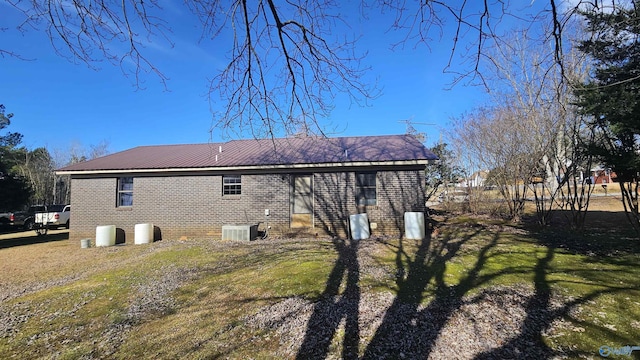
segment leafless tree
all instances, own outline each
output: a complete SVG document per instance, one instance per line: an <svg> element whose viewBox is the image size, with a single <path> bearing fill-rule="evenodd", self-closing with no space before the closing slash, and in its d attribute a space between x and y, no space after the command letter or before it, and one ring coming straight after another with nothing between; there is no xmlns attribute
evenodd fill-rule
<svg viewBox="0 0 640 360"><path fill-rule="evenodd" d="M18 152L21 157L19 164L15 166L15 170L23 177L28 180L33 191L32 201L41 204L50 204L54 202L54 188L55 184L53 163L50 154L46 148L38 148L30 151L25 148L21 148Z"/></svg>
<svg viewBox="0 0 640 360"><path fill-rule="evenodd" d="M535 202L539 223L547 224L553 209L560 207L569 210L572 226L580 229L587 208L591 188L578 179L585 179L580 172L590 167L591 157L584 149L585 138L589 133L584 119L572 104L575 100L571 85L586 75L585 60L571 45L570 41L565 42L561 60L566 68L556 67L557 55L553 39L531 35L531 27L514 32L499 43L495 43L485 52L482 72L485 80L491 89L491 101L487 108L479 109L461 122L455 130L462 147L467 146L482 168L490 168L492 176L506 200L510 203L509 214L518 217L529 191ZM543 34L549 31L535 31L534 34ZM470 139L474 141L472 145L468 143Z"/></svg>
<svg viewBox="0 0 640 360"><path fill-rule="evenodd" d="M490 106L474 111L456 127L455 133L461 147L465 145L482 168L489 168L491 178L508 204L509 215L514 218L520 216L523 210L527 192L531 189L536 199L538 194L536 183L543 183L540 179L545 177L543 160L547 155L557 133L559 122L557 115L556 89L554 85L554 51L544 51L544 42L540 43L530 38L528 28L507 36L503 42L494 44L483 56L487 60L483 70L485 80L492 90ZM539 206L540 221L544 221L544 202L536 202Z"/></svg>
<svg viewBox="0 0 640 360"><path fill-rule="evenodd" d="M535 143L532 139L528 123L519 117L517 112L510 104L499 106L480 108L467 115L455 125L455 141L463 146L475 161L479 168L485 168L490 169L490 181L497 186L507 204L509 217L515 219L522 215L525 200L529 184L539 162L535 153L540 151L534 147Z"/></svg>
<svg viewBox="0 0 640 360"><path fill-rule="evenodd" d="M582 230L594 185L589 182L589 173L594 164L594 154L587 149L596 134L590 124L587 117L581 115L575 104L574 85L583 82L588 73L586 57L574 48L565 52L564 63L568 65L565 67L564 76L568 81L558 84L559 79L555 78L556 100L555 114L559 121L559 128L549 152L544 160L549 180L549 197L554 205L565 211L571 228L575 230ZM580 32L575 32L574 41L580 36Z"/></svg>
<svg viewBox="0 0 640 360"><path fill-rule="evenodd" d="M231 37L228 47L228 64L211 76L210 93L212 108L218 108L219 100L223 110L216 114L216 129L242 133L248 131L256 137L272 136L283 132L289 134L301 130L317 133L324 130L322 121L332 109L334 97L339 93L349 94L353 102L363 103L379 94L374 84L364 80L363 76L369 69L362 61L366 54L356 49L357 36L349 36L345 31L352 23L366 18L373 11L383 11L390 20L381 26L404 32L403 40L391 46L429 46L442 37L445 23L454 23L454 34L446 34L452 51L449 62L442 66L454 73L453 82L477 79L484 83L481 65L487 45L501 41L501 28L509 19L532 24L547 21L546 36L554 42L556 64L562 68L562 42L565 23L582 3L601 4L601 0L576 0L571 8L562 8L556 0L535 3L533 8L504 0L478 2L464 1L455 3L433 0L410 4L402 0L370 0L356 7L348 2L297 0L286 1L268 0L196 0L185 2L185 6L199 18L203 40ZM139 86L145 73L152 73L165 85L168 79L150 56L147 48L158 43L173 45L171 9L164 9L160 0L126 0L119 2L104 0L74 1L7 0L25 16L18 30L43 29L47 33L57 53L70 59L94 66L105 59L118 66ZM20 56L9 49L0 49L2 56ZM460 58L470 62L458 67Z"/></svg>
<svg viewBox="0 0 640 360"><path fill-rule="evenodd" d="M230 8L222 7L227 2L207 1L193 1L190 7L200 18L208 34L219 34L229 27L233 28L233 42L230 53L231 62L210 81L210 94L217 94L225 105L221 115L217 117L217 126L223 129L249 129L254 137L273 137L283 131L288 134L303 131L307 133L323 132L317 117L328 117L332 107L331 100L339 93L347 93L355 100L371 98L375 93L360 79L367 69L359 66L363 55L355 53L355 39L337 37L331 34L337 23L345 23L343 19L332 11L338 6L332 2L302 1L290 1L276 4L273 0L251 2L235 0Z"/></svg>
<svg viewBox="0 0 640 360"><path fill-rule="evenodd" d="M98 144L86 146L80 143L76 142L71 143L66 149L53 149L52 166L52 176L55 176L55 187L53 192L56 203L65 204L70 204L71 184L70 175L55 175L54 170L66 166L104 156L109 154L109 142L106 140L101 140Z"/></svg>
<svg viewBox="0 0 640 360"><path fill-rule="evenodd" d="M554 162L560 166L554 169L558 182L558 192L553 199L560 209L566 210L566 214L571 228L575 230L581 230L588 210L590 199L595 187L589 180L589 171L594 165L594 155L588 151L588 145L595 135L594 129L590 128L585 118L572 110L568 115L567 121L557 139L555 157Z"/></svg>

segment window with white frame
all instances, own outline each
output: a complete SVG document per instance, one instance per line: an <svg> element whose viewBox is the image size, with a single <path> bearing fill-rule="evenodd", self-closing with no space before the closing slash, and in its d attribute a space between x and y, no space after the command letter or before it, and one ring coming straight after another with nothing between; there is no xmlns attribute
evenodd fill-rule
<svg viewBox="0 0 640 360"><path fill-rule="evenodd" d="M241 179L241 175L225 175L222 177L223 181L223 196L234 195L241 195L242 186Z"/></svg>
<svg viewBox="0 0 640 360"><path fill-rule="evenodd" d="M117 207L131 207L133 204L133 177L118 177L117 194Z"/></svg>

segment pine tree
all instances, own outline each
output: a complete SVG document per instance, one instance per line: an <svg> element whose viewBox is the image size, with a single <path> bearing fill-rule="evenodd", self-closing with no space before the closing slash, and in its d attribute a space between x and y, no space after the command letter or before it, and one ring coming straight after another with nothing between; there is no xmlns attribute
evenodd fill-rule
<svg viewBox="0 0 640 360"><path fill-rule="evenodd" d="M581 42L579 49L592 58L594 67L593 76L587 83L577 87L576 93L583 113L593 118L593 126L598 130L599 136L596 142L592 144L591 149L600 158L603 163L614 171L621 188L625 210L634 228L640 233L640 217L638 211L638 185L640 169L640 6L640 0L634 0L629 6L618 8L611 12L594 10L582 13L587 21L587 29L591 35L591 39Z"/></svg>

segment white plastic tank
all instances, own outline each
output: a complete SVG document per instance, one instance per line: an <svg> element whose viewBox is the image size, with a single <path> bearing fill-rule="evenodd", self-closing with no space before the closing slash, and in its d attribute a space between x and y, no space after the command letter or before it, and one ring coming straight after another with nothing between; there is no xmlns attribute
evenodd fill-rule
<svg viewBox="0 0 640 360"><path fill-rule="evenodd" d="M96 226L96 247L114 246L116 241L116 229L115 225L107 225L103 226Z"/></svg>
<svg viewBox="0 0 640 360"><path fill-rule="evenodd" d="M423 212L404 212L405 234L405 239L425 239L425 218Z"/></svg>
<svg viewBox="0 0 640 360"><path fill-rule="evenodd" d="M366 213L360 214L350 215L350 226L352 239L357 240L366 239L370 237L370 231L368 217Z"/></svg>
<svg viewBox="0 0 640 360"><path fill-rule="evenodd" d="M154 225L149 223L142 224L136 224L134 228L134 244L145 244L152 243L153 241L154 229Z"/></svg>

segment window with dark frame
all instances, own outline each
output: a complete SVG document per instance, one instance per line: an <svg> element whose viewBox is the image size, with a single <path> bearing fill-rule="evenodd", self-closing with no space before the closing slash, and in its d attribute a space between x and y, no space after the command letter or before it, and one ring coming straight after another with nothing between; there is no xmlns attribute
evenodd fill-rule
<svg viewBox="0 0 640 360"><path fill-rule="evenodd" d="M133 177L118 177L117 196L117 207L131 207L133 204Z"/></svg>
<svg viewBox="0 0 640 360"><path fill-rule="evenodd" d="M241 175L223 175L223 196L232 195L241 195L241 190L242 186L241 181Z"/></svg>
<svg viewBox="0 0 640 360"><path fill-rule="evenodd" d="M356 204L359 206L373 206L377 205L376 188L376 172L362 172L360 173L356 173Z"/></svg>

